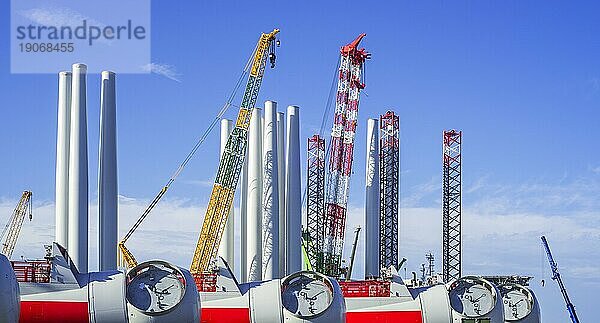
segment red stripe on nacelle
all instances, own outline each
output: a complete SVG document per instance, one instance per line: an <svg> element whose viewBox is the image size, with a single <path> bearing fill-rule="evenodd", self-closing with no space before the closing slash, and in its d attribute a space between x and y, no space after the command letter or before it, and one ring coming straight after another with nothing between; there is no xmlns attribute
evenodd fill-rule
<svg viewBox="0 0 600 323"><path fill-rule="evenodd" d="M390 323L394 322L411 323L422 323L422 315L420 311L379 311L375 312L346 312L346 323L360 323L364 322L373 323Z"/></svg>
<svg viewBox="0 0 600 323"><path fill-rule="evenodd" d="M37 301L21 301L20 317L19 322L22 323L60 322L68 323L83 322L89 322L88 306L87 302L38 301Z"/></svg>
<svg viewBox="0 0 600 323"><path fill-rule="evenodd" d="M201 323L250 323L250 317L249 308L201 308Z"/></svg>

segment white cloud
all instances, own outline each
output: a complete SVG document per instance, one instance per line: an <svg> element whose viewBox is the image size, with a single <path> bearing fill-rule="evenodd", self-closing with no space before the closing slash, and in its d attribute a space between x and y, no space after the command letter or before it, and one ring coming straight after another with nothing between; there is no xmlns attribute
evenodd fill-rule
<svg viewBox="0 0 600 323"><path fill-rule="evenodd" d="M536 276L532 284L541 301L545 317L556 317L557 323L562 316L560 294L550 280L550 271L538 237L546 235L564 278L571 288L574 301L585 316L586 305L584 301L590 286L600 286L600 218L598 214L598 184L587 180L578 180L556 184L524 184L511 188L493 184L488 181L471 195L463 209L463 273L488 274L516 274ZM160 203L129 241L128 246L139 260L164 259L183 266L189 265L202 223L206 205L197 205L188 200L169 198ZM400 258L406 257L408 273L418 270L420 264L425 262L425 253L432 252L436 257L436 270L441 271L441 209L433 201L428 206L420 207L403 204L400 213ZM52 242L54 233L54 204L37 202L34 209L34 220L24 224L14 257L22 255L30 258L43 257L42 244ZM119 230L121 238L147 206L150 201L121 196L119 200L120 221ZM359 225L364 227L364 208L360 205L350 205L348 212L344 259L348 258L352 244L353 229ZM96 207L90 205L90 268L96 268ZM364 271L364 229L359 240L355 265L354 277L361 277ZM0 223L5 223L13 210L16 200L0 199ZM240 240L239 212L236 208L236 245ZM431 191L435 185L430 181L420 187L421 192ZM537 283L543 277L548 286L542 289ZM239 271L239 251L235 263L235 271Z"/></svg>
<svg viewBox="0 0 600 323"><path fill-rule="evenodd" d="M188 201L176 199L162 200L156 207L131 238L127 245L140 260L163 258L184 266L188 265L195 246L204 215L204 207L189 205ZM39 204L35 202L33 212L33 220L25 222L13 256L15 259L23 256L28 259L39 258L44 255L43 245L51 243L54 239L54 204L50 203ZM119 237L123 237L127 231L139 217L148 205L149 201L129 198L119 198ZM97 210L96 205L90 204L89 214L90 268L97 268L96 250L97 236ZM16 200L5 200L0 203L0 221L2 225L8 221L17 202Z"/></svg>
<svg viewBox="0 0 600 323"><path fill-rule="evenodd" d="M166 64L154 63L150 63L142 66L142 70L146 72L153 73L160 75L177 82L181 82L181 75L177 72L175 67L171 65Z"/></svg>
<svg viewBox="0 0 600 323"><path fill-rule="evenodd" d="M487 185L488 176L483 176L477 179L476 179L474 183L467 187L465 187L464 194L468 194L473 193L483 188Z"/></svg>
<svg viewBox="0 0 600 323"><path fill-rule="evenodd" d="M87 20L89 24L99 25L103 25L90 18L68 8L34 8L32 9L24 10L20 12L21 15L35 23L46 26L76 26L81 24L83 20Z"/></svg>
<svg viewBox="0 0 600 323"><path fill-rule="evenodd" d="M428 181L415 186L415 187L410 189L409 193L404 197L402 197L401 203L403 206L407 206L412 207L420 205L424 202L426 198L431 196L435 192L441 194L441 181L439 177L433 176Z"/></svg>
<svg viewBox="0 0 600 323"><path fill-rule="evenodd" d="M514 192L522 196L513 200L501 189L502 194L497 194L466 204L463 209L463 230L465 269L493 272L516 266L530 271L539 271L539 264L526 261L537 256L540 250L539 235L546 234L558 253L564 254L574 276L591 276L589 268L598 267L596 261L600 256L600 219L594 209L598 205L588 201L588 194L581 194L571 203L582 203L577 207L547 215L539 205L537 193L530 200L525 192L537 191L554 200L562 197L553 190L572 195L566 187L551 189L544 185L521 187ZM185 266L191 258L203 220L206 205L196 205L189 200L169 198L158 204L128 243L133 252L142 259L163 257ZM441 245L441 211L438 206L426 207L403 206L400 211L400 254L409 259L408 266L414 271L422 261L425 253L431 251L439 257ZM40 245L52 242L54 230L54 204L37 202L34 209L34 221L25 223L15 254L32 258L41 256L44 252ZM120 236L124 235L146 208L150 201L119 196ZM349 255L353 229L357 226L364 226L364 210L362 206L351 205L348 210L345 256ZM6 223L17 201L3 198L0 202L0 223ZM90 241L91 253L95 252L96 234L96 205L90 204ZM364 243L364 230L359 241L355 275L359 277L362 272ZM585 187L594 195L597 191L579 183L577 187ZM524 210L525 203L531 205L532 209ZM551 207L560 202L548 202ZM429 182L423 191L429 191ZM201 186L209 181L201 181ZM506 266L508 260L513 265ZM563 198L570 201L570 197Z"/></svg>
<svg viewBox="0 0 600 323"><path fill-rule="evenodd" d="M202 187L212 187L214 184L214 179L208 179L204 180L182 180L182 183L194 185Z"/></svg>
<svg viewBox="0 0 600 323"><path fill-rule="evenodd" d="M137 200L134 198L129 197L122 195L118 195L118 198L119 202L133 202Z"/></svg>
<svg viewBox="0 0 600 323"><path fill-rule="evenodd" d="M64 26L68 26L72 28L75 28L82 25L85 19L87 26L96 26L102 29L107 25L90 17L69 8L33 8L31 9L20 11L19 14L29 20L39 25L59 27ZM111 45L113 41L103 37L96 40L95 41L102 43L106 45Z"/></svg>
<svg viewBox="0 0 600 323"><path fill-rule="evenodd" d="M600 91L600 78L596 77L593 77L588 81L591 88L591 92L594 93Z"/></svg>

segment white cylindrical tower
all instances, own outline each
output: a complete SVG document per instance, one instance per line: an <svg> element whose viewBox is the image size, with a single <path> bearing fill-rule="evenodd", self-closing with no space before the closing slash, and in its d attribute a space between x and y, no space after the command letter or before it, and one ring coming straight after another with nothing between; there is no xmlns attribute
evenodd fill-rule
<svg viewBox="0 0 600 323"><path fill-rule="evenodd" d="M247 217L248 183L248 149L246 149L244 162L242 168L240 188L240 257L240 272L239 276L240 282L244 283L247 281L248 273L246 269L247 257Z"/></svg>
<svg viewBox="0 0 600 323"><path fill-rule="evenodd" d="M252 115L248 138L248 187L247 210L247 249L246 259L247 281L258 281L262 279L262 222L262 141L262 131L261 127L262 111L260 108L254 108Z"/></svg>
<svg viewBox="0 0 600 323"><path fill-rule="evenodd" d="M278 149L277 126L277 103L272 101L265 101L265 108L263 138L263 204L262 235L263 247L262 251L263 273L263 280L267 280L279 278L279 202L278 160L277 153Z"/></svg>
<svg viewBox="0 0 600 323"><path fill-rule="evenodd" d="M98 235L99 239L98 244L99 266L100 271L116 270L117 266L117 246L118 224L118 194L117 161L116 120L116 102L115 73L108 71L102 71L100 122L99 163L98 178Z"/></svg>
<svg viewBox="0 0 600 323"><path fill-rule="evenodd" d="M368 119L367 126L366 157L366 176L365 199L365 223L366 239L365 262L365 277L379 277L380 271L379 259L380 249L380 226L379 211L380 197L379 164L379 150L378 119Z"/></svg>
<svg viewBox="0 0 600 323"><path fill-rule="evenodd" d="M86 64L73 64L72 71L71 123L70 130L69 178L68 193L68 252L80 273L86 273L88 269L88 171L86 97Z"/></svg>
<svg viewBox="0 0 600 323"><path fill-rule="evenodd" d="M69 162L69 153L71 101L71 88L72 76L71 72L64 71L59 73L58 115L57 128L56 168L55 191L55 241L65 248L68 248L68 184Z"/></svg>
<svg viewBox="0 0 600 323"><path fill-rule="evenodd" d="M287 113L287 136L286 141L287 145L286 154L286 190L285 194L286 212L286 270L285 274L290 274L302 270L301 251L301 210L302 212L301 199L300 148L299 131L299 107L295 106L288 106Z"/></svg>
<svg viewBox="0 0 600 323"><path fill-rule="evenodd" d="M224 259L228 264L231 269L234 270L234 207L232 206L229 213L227 220L226 226L225 226L219 248L218 255ZM225 150L226 145L230 134L233 129L233 120L221 119L221 129L220 138L221 142L220 151L220 156L222 156Z"/></svg>
<svg viewBox="0 0 600 323"><path fill-rule="evenodd" d="M285 114L282 112L277 112L277 151L278 173L279 210L278 220L279 236L279 248L278 252L279 262L279 272L281 276L285 273L285 247L286 243L285 232L285 163L284 155L285 151Z"/></svg>

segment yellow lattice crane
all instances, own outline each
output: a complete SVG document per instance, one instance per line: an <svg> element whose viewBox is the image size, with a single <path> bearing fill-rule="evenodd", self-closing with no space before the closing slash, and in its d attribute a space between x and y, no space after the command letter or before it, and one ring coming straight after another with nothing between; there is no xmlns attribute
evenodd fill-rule
<svg viewBox="0 0 600 323"><path fill-rule="evenodd" d="M15 209L14 209L12 217L6 225L0 236L0 241L4 241L2 244L2 252L7 258L11 257L21 230L24 219L28 213L30 222L32 218L32 204L31 200L32 192L28 191L24 191Z"/></svg>
<svg viewBox="0 0 600 323"><path fill-rule="evenodd" d="M248 73L249 66L249 79L244 94L235 129L235 139L232 139L233 133L229 138L226 151L222 158L215 187L223 188L216 197L214 188L209 207L208 218L210 212L215 213L210 216L215 221L213 225L217 225L217 219L224 217L223 225L228 213L222 213L225 208L229 212L231 202L225 207L223 198L232 200L243 161L247 139L247 131L249 126L252 110L256 101L261 84L267 58L270 59L271 67L273 67L275 62L274 44L275 36L280 30L276 29L270 33L262 34L253 54L242 75ZM166 184L159 192L142 214L118 244L118 250L119 267L124 268L134 268L137 264L137 260L125 244L132 235L151 212L168 190L171 185L182 171L211 131L229 107L242 80L241 76L228 100L211 124ZM210 243L216 243L213 253L211 258L215 256L223 229L222 225L219 231L212 232L212 234L218 234L218 238L213 236ZM226 195L226 189L233 187L230 198ZM196 261L197 249L194 257L193 268ZM203 251L207 245L202 243ZM241 157L236 155L241 151ZM206 235L201 234L201 240ZM203 232L206 225L206 217ZM198 246L202 245L199 240ZM214 209L210 211L211 205ZM217 207L215 203L221 205Z"/></svg>
<svg viewBox="0 0 600 323"><path fill-rule="evenodd" d="M191 265L190 270L193 275L199 275L208 269L210 262L216 257L226 222L231 209L235 191L244 161L246 150L248 133L252 112L255 106L264 74L267 59L269 59L273 68L275 59L274 46L278 29L274 29L271 33L262 33L255 50L247 84L234 129L228 138L225 149L222 155L201 231Z"/></svg>

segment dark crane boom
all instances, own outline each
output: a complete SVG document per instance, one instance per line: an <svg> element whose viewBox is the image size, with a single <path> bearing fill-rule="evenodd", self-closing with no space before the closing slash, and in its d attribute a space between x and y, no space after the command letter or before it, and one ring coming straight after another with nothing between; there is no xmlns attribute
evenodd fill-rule
<svg viewBox="0 0 600 323"><path fill-rule="evenodd" d="M568 310L570 318L573 323L578 323L580 322L575 311L575 307L571 302L567 293L567 291L563 283L559 272L557 263L554 260L552 255L547 241L545 236L542 236L541 238L543 246L546 252L548 259L552 272L552 279L557 281Z"/></svg>

